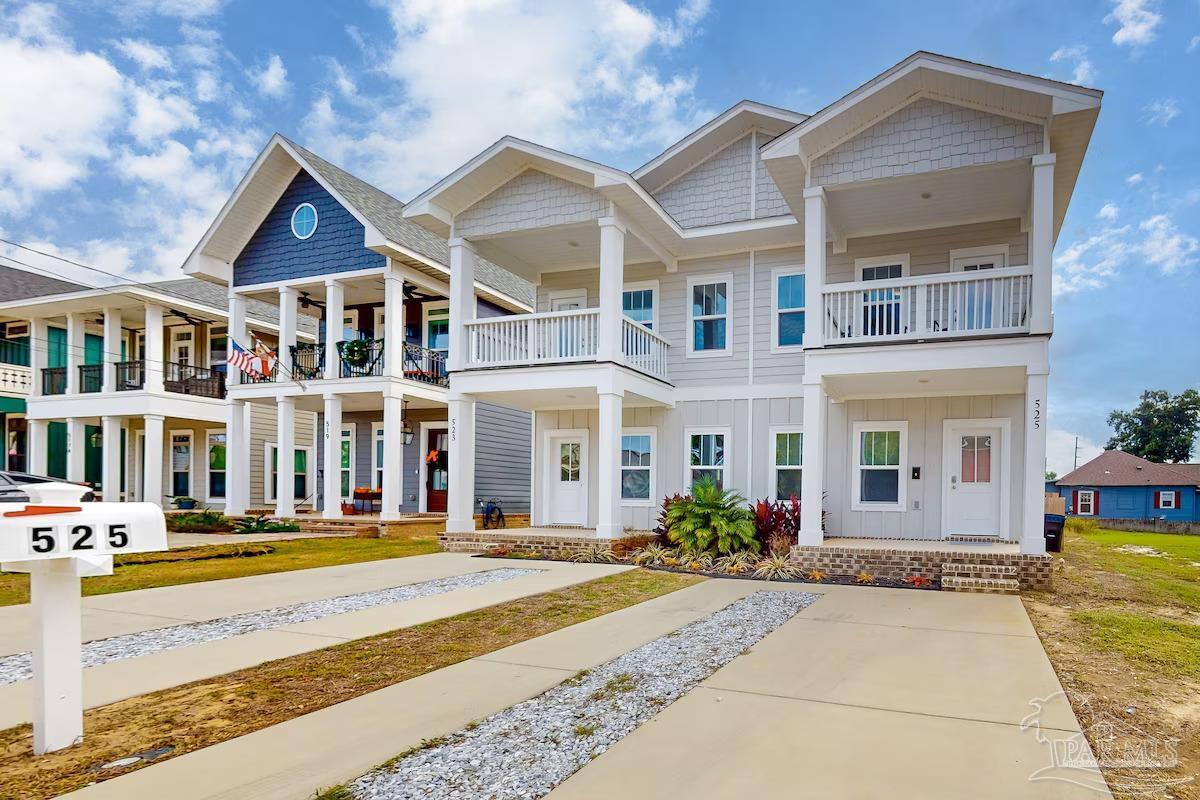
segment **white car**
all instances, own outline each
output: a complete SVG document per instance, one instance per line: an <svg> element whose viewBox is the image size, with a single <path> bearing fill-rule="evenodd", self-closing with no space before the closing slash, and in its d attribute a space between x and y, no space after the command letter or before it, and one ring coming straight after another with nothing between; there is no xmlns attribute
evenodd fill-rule
<svg viewBox="0 0 1200 800"><path fill-rule="evenodd" d="M18 472L0 471L0 503L7 502L65 503L90 502L96 500L90 485L73 483L53 478Z"/></svg>

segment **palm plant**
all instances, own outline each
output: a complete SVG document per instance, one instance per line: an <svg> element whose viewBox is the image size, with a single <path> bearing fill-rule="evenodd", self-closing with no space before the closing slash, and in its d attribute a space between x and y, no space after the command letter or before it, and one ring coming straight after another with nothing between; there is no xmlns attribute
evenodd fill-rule
<svg viewBox="0 0 1200 800"><path fill-rule="evenodd" d="M664 519L669 540L690 551L702 551L715 550L722 555L742 550L759 551L759 544L755 536L754 518L743 497L732 490L721 490L711 479L701 479L692 485L692 494L673 503L665 510Z"/></svg>

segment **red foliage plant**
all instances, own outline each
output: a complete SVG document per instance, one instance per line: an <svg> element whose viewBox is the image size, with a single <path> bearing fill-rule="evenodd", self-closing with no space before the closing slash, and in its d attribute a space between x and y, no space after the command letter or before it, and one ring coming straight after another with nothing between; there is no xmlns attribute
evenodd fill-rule
<svg viewBox="0 0 1200 800"><path fill-rule="evenodd" d="M793 543L797 541L800 528L800 501L793 496L786 500L759 500L750 508L754 513L756 536L764 552L773 552L779 549L782 542Z"/></svg>

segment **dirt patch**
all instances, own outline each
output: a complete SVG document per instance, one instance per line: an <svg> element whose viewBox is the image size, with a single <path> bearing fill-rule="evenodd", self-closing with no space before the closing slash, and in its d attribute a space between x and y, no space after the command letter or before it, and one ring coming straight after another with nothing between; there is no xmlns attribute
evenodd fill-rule
<svg viewBox="0 0 1200 800"><path fill-rule="evenodd" d="M241 736L432 671L681 589L703 579L636 569L583 584L268 663L214 678L134 698L85 712L85 742L43 757L33 756L30 725L0 731L0 800L30 800L48 798L146 766L153 761L104 770L99 766L136 753L166 748L159 761Z"/></svg>

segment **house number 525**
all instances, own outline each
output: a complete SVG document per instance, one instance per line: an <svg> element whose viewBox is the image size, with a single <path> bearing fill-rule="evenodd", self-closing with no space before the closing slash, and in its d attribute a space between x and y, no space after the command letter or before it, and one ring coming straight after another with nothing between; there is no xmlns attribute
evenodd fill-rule
<svg viewBox="0 0 1200 800"><path fill-rule="evenodd" d="M1042 399L1035 399L1033 402L1033 409L1032 414L1033 426L1035 430L1040 429L1042 418Z"/></svg>

